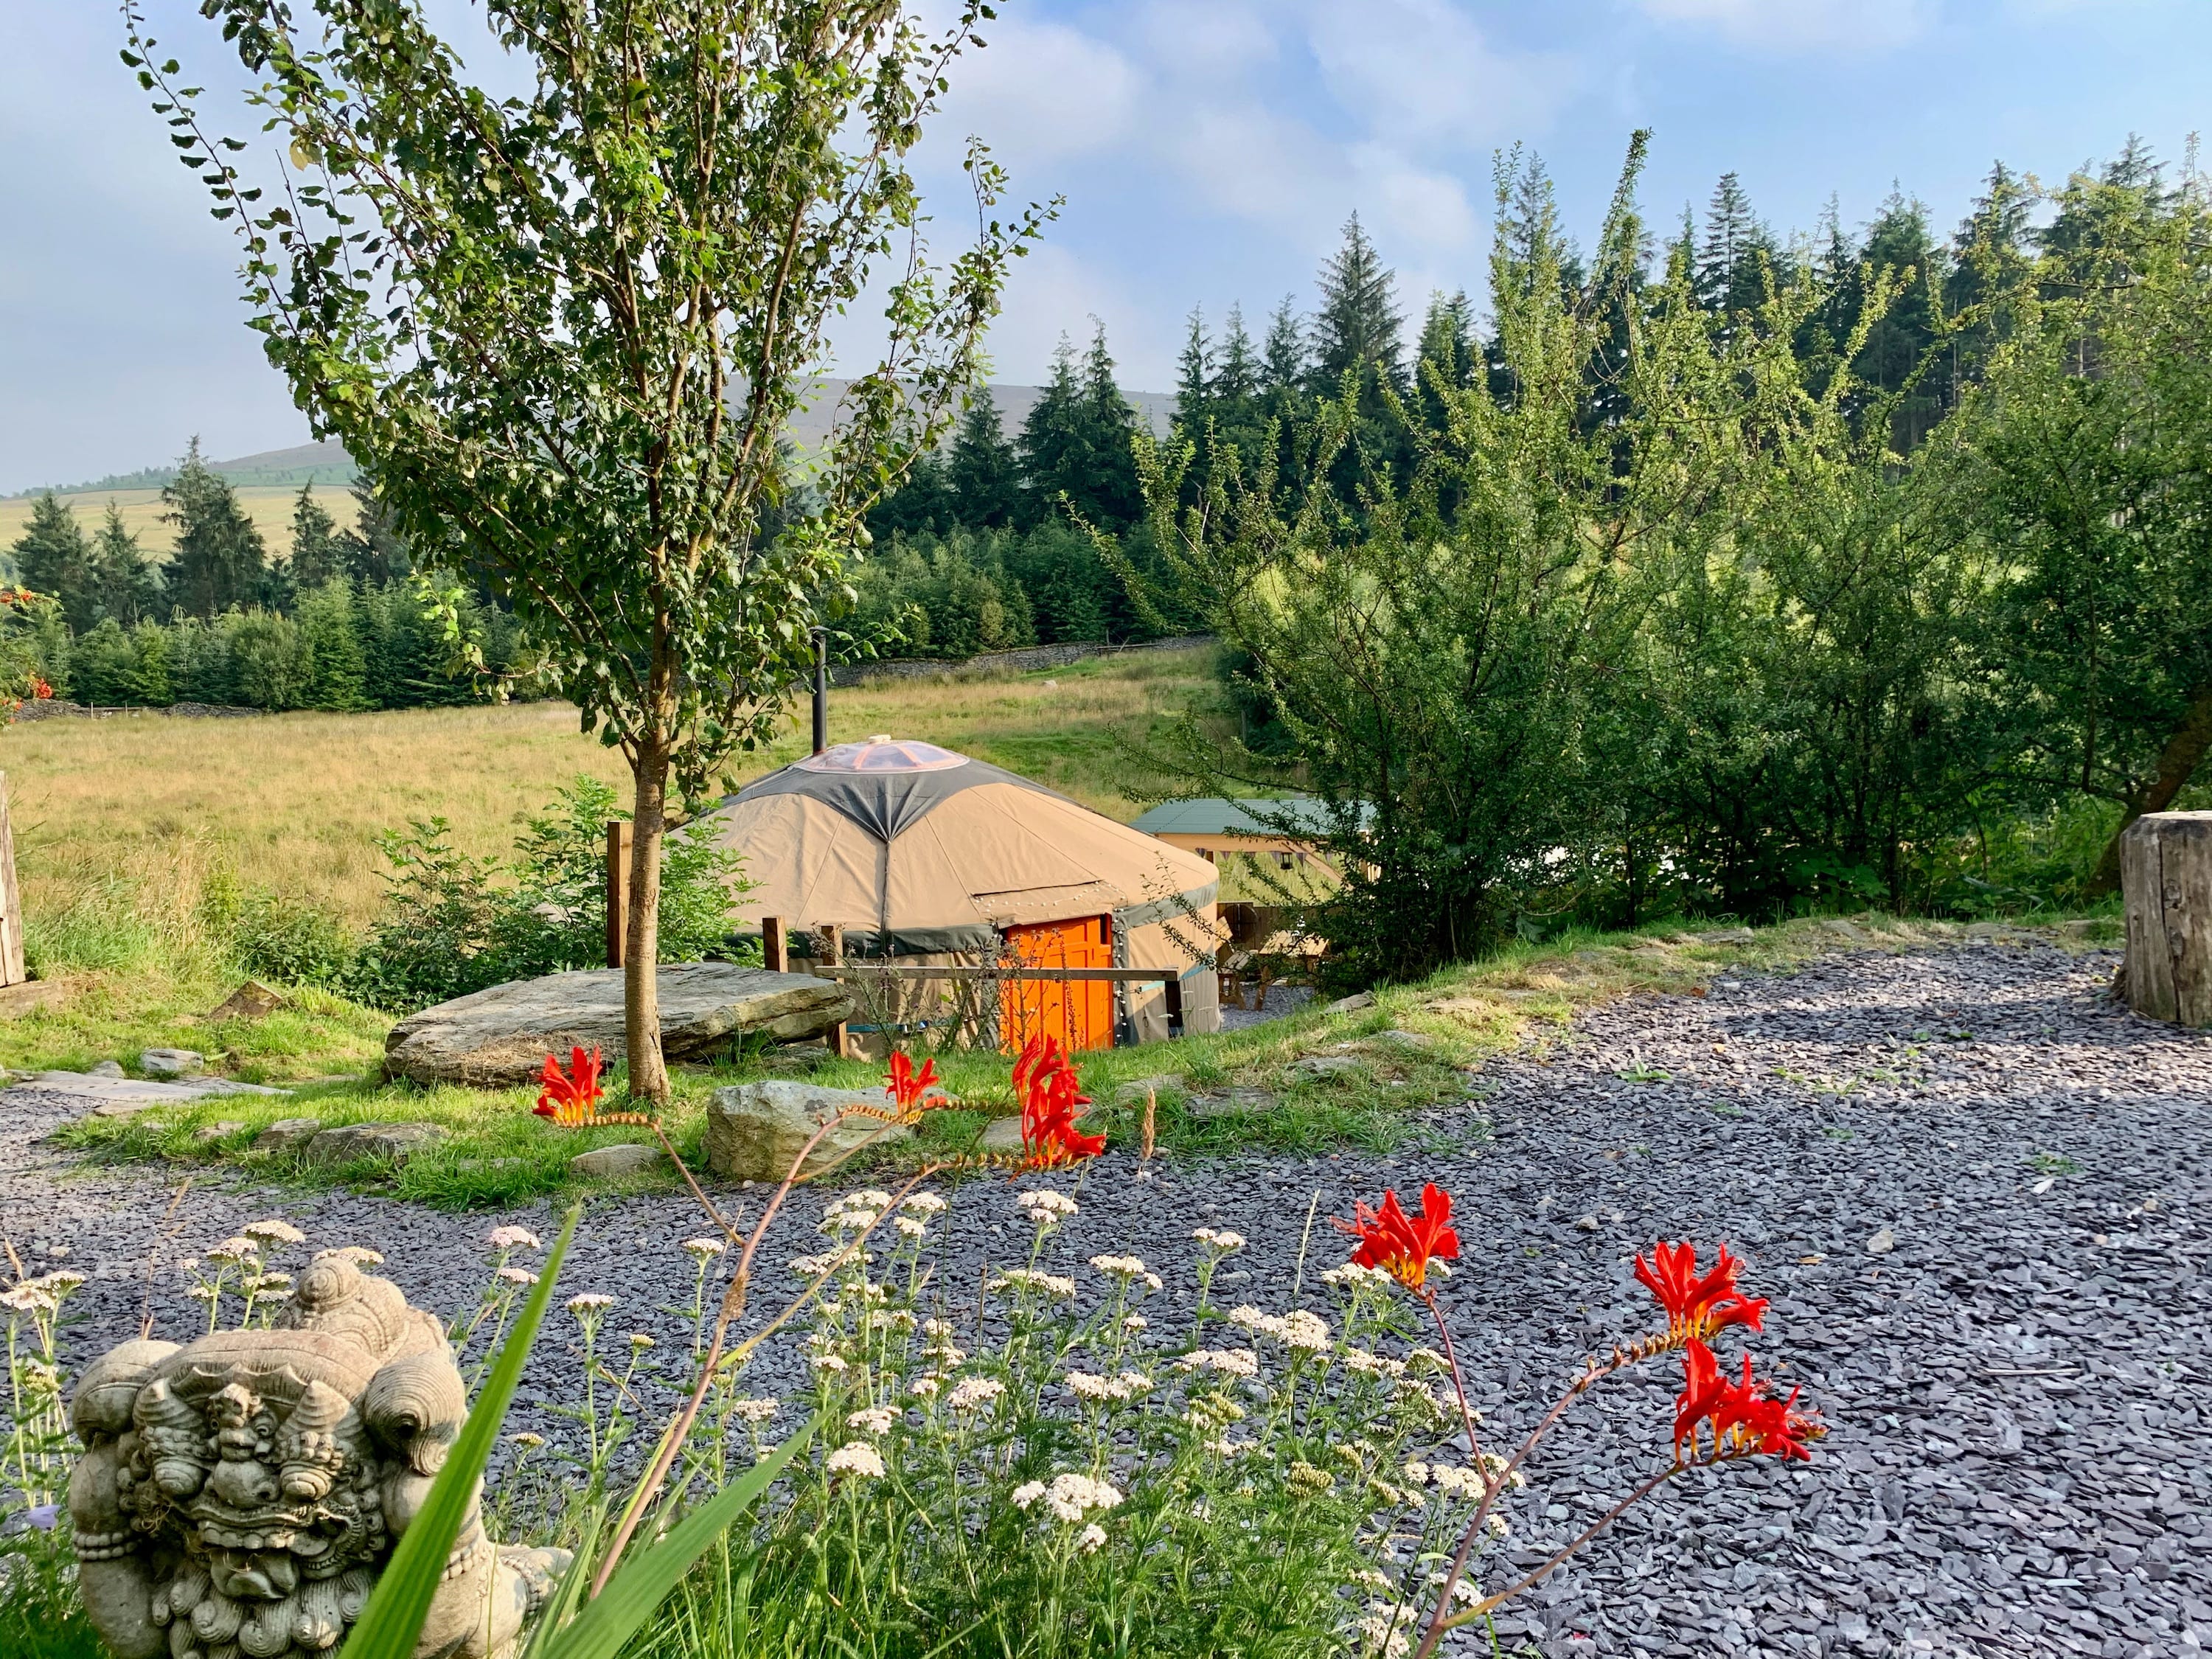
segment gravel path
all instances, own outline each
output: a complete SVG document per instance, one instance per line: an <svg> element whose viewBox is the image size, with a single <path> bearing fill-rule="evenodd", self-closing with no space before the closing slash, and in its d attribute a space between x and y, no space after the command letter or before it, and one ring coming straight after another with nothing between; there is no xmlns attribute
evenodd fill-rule
<svg viewBox="0 0 2212 1659"><path fill-rule="evenodd" d="M1193 1224L1228 1224L1253 1240L1231 1295L1281 1309L1314 1196L1324 1218L1380 1187L1436 1177L1458 1192L1467 1260L1443 1291L1490 1424L1503 1435L1546 1405L1583 1353L1644 1321L1627 1262L1656 1236L1726 1239L1750 1259L1749 1285L1775 1299L1758 1353L1824 1412L1833 1431L1811 1468L1733 1470L1663 1492L1500 1621L1501 1637L1551 1655L2198 1655L2212 1641L2212 1423L2194 1390L2212 1370L2205 1205L2212 1039L2139 1021L2103 997L2112 957L1987 946L1829 957L1793 975L1717 981L1708 998L1626 1000L1589 1014L1553 1048L1484 1066L1473 1085L1497 1141L1468 1162L1346 1157L1170 1165L1143 1183L1119 1155L1087 1170L1066 1255L1132 1248L1158 1267L1182 1261ZM56 1121L58 1102L21 1088L0 1097L0 1217L33 1261L56 1245L91 1277L70 1339L76 1358L136 1329L147 1252L170 1188L158 1171L69 1171L33 1141ZM368 1243L420 1304L458 1307L482 1284L480 1239L494 1220L547 1218L442 1216L368 1198L237 1193L202 1179L171 1223L184 1249L271 1211L289 1215L319 1244ZM1582 1407L1540 1455L1515 1519L1515 1559L1533 1563L1662 1456L1668 1381L1658 1376ZM621 1297L612 1325L687 1344L694 1211L659 1199L605 1204L586 1219L566 1282ZM1000 1182L964 1187L945 1219L945 1282L973 1284L984 1260L1009 1260L1026 1238ZM549 1343L515 1423L562 1432L543 1414L568 1373ZM190 1317L169 1273L155 1299L157 1329L182 1336ZM755 1374L765 1391L793 1386L789 1352L771 1352ZM1316 1231L1314 1265L1339 1259L1334 1237ZM785 1255L814 1242L803 1226L783 1237Z"/></svg>

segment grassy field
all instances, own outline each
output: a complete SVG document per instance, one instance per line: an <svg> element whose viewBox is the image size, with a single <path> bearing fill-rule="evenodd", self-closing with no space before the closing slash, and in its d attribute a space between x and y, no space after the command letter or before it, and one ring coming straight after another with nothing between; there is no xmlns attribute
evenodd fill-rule
<svg viewBox="0 0 2212 1659"><path fill-rule="evenodd" d="M200 1021L237 983L218 921L237 896L261 890L315 906L358 930L375 914L382 888L378 832L436 814L448 818L461 851L504 854L523 820L578 771L627 786L622 757L581 733L568 704L539 703L453 710L193 720L150 714L100 720L54 720L0 729L32 962L41 976L63 981L63 1006L0 1023L0 1066L78 1066L166 1042L228 1054L239 1076L282 1082L371 1065L380 1053L385 1021L332 999L304 993L284 1015L213 1032ZM1030 775L1110 815L1134 815L1121 790L1138 780L1121 740L1184 708L1210 684L1206 653L1179 651L1096 660L1047 674L1010 678L885 682L834 694L831 736L837 741L885 732L931 739ZM754 776L803 753L807 734L795 720L769 753L747 758L738 776Z"/></svg>
<svg viewBox="0 0 2212 1659"><path fill-rule="evenodd" d="M174 550L174 526L162 520L164 506L157 489L64 494L58 498L71 507L88 536L103 524L106 507L112 499L119 508L126 528L138 534L140 547L150 556L164 560ZM234 489L239 503L261 533L267 550L273 556L289 550L297 488L247 485ZM28 524L36 496L0 500L0 551L10 548ZM317 484L314 497L343 528L352 528L356 510L350 489L340 484Z"/></svg>

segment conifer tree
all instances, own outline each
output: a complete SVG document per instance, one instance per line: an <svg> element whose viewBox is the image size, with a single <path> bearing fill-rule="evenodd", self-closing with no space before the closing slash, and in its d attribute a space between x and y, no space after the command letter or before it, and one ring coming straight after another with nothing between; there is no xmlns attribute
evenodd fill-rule
<svg viewBox="0 0 2212 1659"><path fill-rule="evenodd" d="M94 538L90 556L90 586L97 611L128 628L153 615L161 585L159 577L139 545L136 533L126 529L119 508L112 500L107 505L102 526Z"/></svg>
<svg viewBox="0 0 2212 1659"><path fill-rule="evenodd" d="M1893 191L1869 229L1860 258L1863 265L1903 283L1893 303L1869 326L1864 346L1853 367L1856 375L1877 396L1896 398L1892 417L1892 443L1901 455L1917 447L1941 412L1938 400L1925 381L1938 336L1933 299L1942 278L1933 269L1938 256L1929 231L1925 206Z"/></svg>
<svg viewBox="0 0 2212 1659"><path fill-rule="evenodd" d="M301 596L320 588L332 578L344 573L347 562L344 543L330 513L314 497L313 483L303 484L295 500L287 570L290 581Z"/></svg>
<svg viewBox="0 0 2212 1659"><path fill-rule="evenodd" d="M1082 390L1082 443L1086 467L1080 490L1070 492L1086 521L1099 528L1116 531L1134 522L1145 511L1132 442L1137 428L1136 411L1117 385L1103 323L1094 319L1094 337L1085 361Z"/></svg>
<svg viewBox="0 0 2212 1659"><path fill-rule="evenodd" d="M1188 317L1186 342L1180 357L1174 424L1176 432L1194 441L1201 441L1211 413L1214 374L1214 355L1200 307L1194 307Z"/></svg>
<svg viewBox="0 0 2212 1659"><path fill-rule="evenodd" d="M1363 396L1381 381L1403 391L1405 385L1400 336L1402 319L1395 301L1395 278L1360 225L1356 211L1346 223L1342 245L1324 266L1318 280L1322 300L1312 325L1315 352L1311 370L1312 386L1318 395L1333 398L1346 372L1359 373Z"/></svg>
<svg viewBox="0 0 2212 1659"><path fill-rule="evenodd" d="M412 558L391 514L365 485L356 484L353 491L356 505L356 530L343 536L343 550L348 573L357 581L379 588L410 573L413 567Z"/></svg>
<svg viewBox="0 0 2212 1659"><path fill-rule="evenodd" d="M365 690L367 660L356 621L351 588L342 575L332 574L313 588L302 588L295 618L312 659L303 706L320 710L352 711L370 707Z"/></svg>
<svg viewBox="0 0 2212 1659"><path fill-rule="evenodd" d="M1231 420L1241 420L1260 390L1262 364L1243 319L1241 305L1232 303L1228 314L1227 325L1208 392L1212 402L1230 413Z"/></svg>
<svg viewBox="0 0 2212 1659"><path fill-rule="evenodd" d="M258 532L241 508L229 483L204 464L196 436L180 463L176 478L161 493L169 509L163 518L178 527L176 550L173 564L173 587L185 610L207 618L259 598L265 568L265 550Z"/></svg>
<svg viewBox="0 0 2212 1659"><path fill-rule="evenodd" d="M1004 432L1000 414L988 386L978 386L963 414L951 446L945 469L957 522L973 527L1002 528L1013 526L1022 520L1024 504L1019 458Z"/></svg>
<svg viewBox="0 0 2212 1659"><path fill-rule="evenodd" d="M1024 420L1017 447L1031 502L1031 517L1040 520L1056 515L1060 498L1081 485L1081 392L1077 378L1072 345L1063 333L1055 349L1051 371L1039 397Z"/></svg>
<svg viewBox="0 0 2212 1659"><path fill-rule="evenodd" d="M30 520L13 547L19 583L38 593L58 601L70 628L82 634L94 623L89 546L72 509L49 490L33 501Z"/></svg>
<svg viewBox="0 0 2212 1659"><path fill-rule="evenodd" d="M1304 323L1295 308L1294 296L1286 295L1273 314L1263 349L1260 374L1260 390L1273 404L1285 395L1302 390L1307 383L1310 367Z"/></svg>

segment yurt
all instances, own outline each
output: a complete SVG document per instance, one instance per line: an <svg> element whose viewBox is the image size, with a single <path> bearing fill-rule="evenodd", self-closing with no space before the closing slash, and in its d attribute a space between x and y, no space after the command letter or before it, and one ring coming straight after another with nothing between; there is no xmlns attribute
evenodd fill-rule
<svg viewBox="0 0 2212 1659"><path fill-rule="evenodd" d="M847 963L1172 969L1179 984L1184 1032L1218 1030L1217 873L1208 861L1105 817L1026 778L928 743L884 737L830 747L753 782L707 815L716 842L740 852L750 887L736 902L742 928L757 934L763 916L781 918L794 953L810 949L816 929L841 926ZM872 1053L902 1037L995 1042L1011 1048L1041 1030L1079 1050L1168 1036L1168 997L1159 983L919 979L872 981L849 1030Z"/></svg>

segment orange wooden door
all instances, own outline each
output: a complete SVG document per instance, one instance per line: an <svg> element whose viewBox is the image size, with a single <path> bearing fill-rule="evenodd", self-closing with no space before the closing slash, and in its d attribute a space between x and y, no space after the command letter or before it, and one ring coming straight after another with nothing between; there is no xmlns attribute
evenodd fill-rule
<svg viewBox="0 0 2212 1659"><path fill-rule="evenodd" d="M1028 1040L1040 1034L1054 1036L1069 1053L1112 1046L1115 1029L1113 985L1109 981L1015 981L1006 983L1000 999L1002 1046L1007 1053L1018 1053ZM1112 966L1111 922L1108 916L1091 917L1009 927L1004 931L1010 957L1021 966L1042 968L1088 968Z"/></svg>

